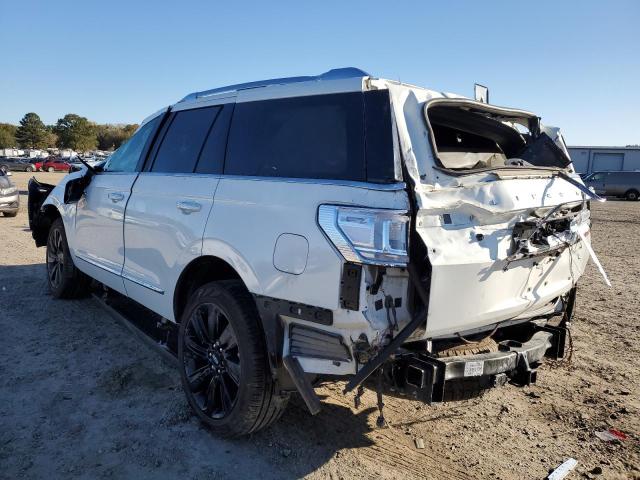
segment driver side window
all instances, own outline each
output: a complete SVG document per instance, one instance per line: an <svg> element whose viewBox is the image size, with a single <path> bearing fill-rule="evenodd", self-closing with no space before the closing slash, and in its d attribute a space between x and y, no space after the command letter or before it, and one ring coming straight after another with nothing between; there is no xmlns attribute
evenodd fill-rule
<svg viewBox="0 0 640 480"><path fill-rule="evenodd" d="M109 158L102 171L109 172L135 172L141 155L146 145L150 140L152 134L155 130L163 115L159 115L140 128L130 139L119 147Z"/></svg>

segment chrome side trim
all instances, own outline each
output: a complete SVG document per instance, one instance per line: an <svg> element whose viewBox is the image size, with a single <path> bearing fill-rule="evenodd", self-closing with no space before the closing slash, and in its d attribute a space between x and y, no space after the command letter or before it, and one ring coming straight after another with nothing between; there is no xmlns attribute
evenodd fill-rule
<svg viewBox="0 0 640 480"><path fill-rule="evenodd" d="M400 191L406 189L406 185L403 181L389 184L382 184L344 180L316 179L294 178L265 177L253 176L222 175L220 179L237 179L253 181L269 181L274 182L297 183L323 185L329 185L350 187L378 191Z"/></svg>
<svg viewBox="0 0 640 480"><path fill-rule="evenodd" d="M121 276L121 272L112 268L106 266L97 262L97 261L93 260L76 253L75 256L79 259L94 266L113 274L118 275L116 276Z"/></svg>
<svg viewBox="0 0 640 480"><path fill-rule="evenodd" d="M296 183L322 185L342 186L354 188L359 188L376 191L401 191L406 189L406 182L398 182L386 184L345 180L319 179L280 177L252 176L217 174L191 173L177 173L155 172L144 171L139 174L146 176L196 177L202 178L257 181Z"/></svg>
<svg viewBox="0 0 640 480"><path fill-rule="evenodd" d="M128 275L124 273L121 276L125 279L150 290L160 294L164 295L164 290L161 289L151 284L135 279Z"/></svg>
<svg viewBox="0 0 640 480"><path fill-rule="evenodd" d="M88 258L78 254L76 254L76 257L81 260L92 265L108 272L114 274L139 285L160 294L164 294L164 290L163 290L148 283L140 281L131 277L112 268L100 264L94 260Z"/></svg>

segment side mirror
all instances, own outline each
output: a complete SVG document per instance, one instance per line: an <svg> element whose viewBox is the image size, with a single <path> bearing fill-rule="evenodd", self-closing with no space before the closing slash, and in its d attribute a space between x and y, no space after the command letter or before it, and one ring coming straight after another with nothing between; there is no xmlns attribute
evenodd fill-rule
<svg viewBox="0 0 640 480"><path fill-rule="evenodd" d="M86 188L90 183L92 177L96 174L90 170L87 170L84 175L78 178L68 181L65 186L64 199L64 203L67 204L74 203L80 200Z"/></svg>

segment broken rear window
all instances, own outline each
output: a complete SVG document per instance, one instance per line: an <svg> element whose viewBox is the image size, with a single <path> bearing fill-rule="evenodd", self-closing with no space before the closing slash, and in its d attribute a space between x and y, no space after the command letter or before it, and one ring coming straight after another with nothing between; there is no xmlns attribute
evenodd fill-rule
<svg viewBox="0 0 640 480"><path fill-rule="evenodd" d="M491 169L503 167L553 167L566 168L571 161L558 145L547 135L539 131L538 117L522 112L509 112L489 107L485 109L466 103L452 103L429 105L426 111L428 120L432 133L432 142L438 158L443 168L456 171Z"/></svg>

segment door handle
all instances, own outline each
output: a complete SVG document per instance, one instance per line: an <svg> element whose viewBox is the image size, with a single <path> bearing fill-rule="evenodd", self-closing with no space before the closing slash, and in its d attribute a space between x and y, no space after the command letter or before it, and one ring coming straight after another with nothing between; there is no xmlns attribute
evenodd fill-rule
<svg viewBox="0 0 640 480"><path fill-rule="evenodd" d="M123 200L124 198L124 193L118 192L112 192L108 194L108 198L114 203L116 203Z"/></svg>
<svg viewBox="0 0 640 480"><path fill-rule="evenodd" d="M199 212L203 206L199 203L194 201L179 201L176 205L178 209L182 211L185 214L189 214L195 212Z"/></svg>

